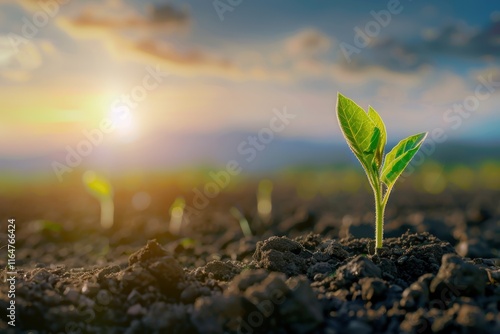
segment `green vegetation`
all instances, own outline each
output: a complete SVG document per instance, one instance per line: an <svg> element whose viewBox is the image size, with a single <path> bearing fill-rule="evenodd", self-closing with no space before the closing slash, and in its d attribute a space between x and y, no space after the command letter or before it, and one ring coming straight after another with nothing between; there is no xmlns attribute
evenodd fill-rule
<svg viewBox="0 0 500 334"><path fill-rule="evenodd" d="M381 117L373 108L369 107L368 113L353 101L339 93L337 103L337 116L340 127L348 145L364 168L375 197L376 225L375 242L376 250L382 247L383 237L384 211L394 184L422 145L427 133L422 133L411 136L401 141L384 157L384 153L387 140L387 135L385 125Z"/></svg>
<svg viewBox="0 0 500 334"><path fill-rule="evenodd" d="M230 208L230 212L233 217L238 220L241 229L245 237L249 237L253 236L253 234L248 221L245 217L241 210L234 206Z"/></svg>
<svg viewBox="0 0 500 334"><path fill-rule="evenodd" d="M103 228L110 228L113 226L114 216L113 189L110 182L105 178L96 174L96 173L92 171L88 171L83 174L82 180L88 192L96 198L100 202L101 208L101 224Z"/></svg>
<svg viewBox="0 0 500 334"><path fill-rule="evenodd" d="M269 223L271 217L272 209L272 197L273 185L272 181L268 179L265 179L260 181L258 185L257 196L257 208L260 219L265 223Z"/></svg>
<svg viewBox="0 0 500 334"><path fill-rule="evenodd" d="M169 232L174 235L182 235L182 226L184 214L186 203L184 197L177 197L173 203L170 208L170 215Z"/></svg>

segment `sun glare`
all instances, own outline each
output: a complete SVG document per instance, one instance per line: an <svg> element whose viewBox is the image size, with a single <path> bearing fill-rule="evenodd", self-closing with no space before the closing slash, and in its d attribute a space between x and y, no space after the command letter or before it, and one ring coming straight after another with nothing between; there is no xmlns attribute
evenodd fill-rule
<svg viewBox="0 0 500 334"><path fill-rule="evenodd" d="M128 142L135 141L138 136L138 123L136 118L134 117L133 112L126 108L120 107L115 107L110 110L109 117L114 127L114 132L117 138L123 141Z"/></svg>

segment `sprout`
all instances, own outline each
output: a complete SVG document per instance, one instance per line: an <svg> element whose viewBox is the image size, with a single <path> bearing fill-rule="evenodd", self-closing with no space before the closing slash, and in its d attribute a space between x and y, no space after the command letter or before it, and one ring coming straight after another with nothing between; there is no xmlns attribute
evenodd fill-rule
<svg viewBox="0 0 500 334"><path fill-rule="evenodd" d="M375 252L382 247L383 237L384 213L389 196L396 181L403 172L419 149L428 133L420 133L409 137L401 141L388 153L384 156L387 139L386 127L381 117L373 108L369 107L368 113L353 101L338 93L337 114L340 127L348 145L360 162L365 171L374 194L375 200L376 222Z"/></svg>
<svg viewBox="0 0 500 334"><path fill-rule="evenodd" d="M63 230L63 226L59 223L57 223L52 221L44 220L40 220L35 222L35 227L37 231L38 232L42 231L49 232L49 231L54 232L60 232Z"/></svg>
<svg viewBox="0 0 500 334"><path fill-rule="evenodd" d="M230 211L231 215L239 221L240 227L245 237L249 237L253 236L253 234L250 228L248 221L243 214L238 208L234 206L230 208Z"/></svg>
<svg viewBox="0 0 500 334"><path fill-rule="evenodd" d="M263 222L269 222L271 216L272 208L272 200L271 202L273 186L272 180L264 179L259 182L257 194L257 207L259 216Z"/></svg>
<svg viewBox="0 0 500 334"><path fill-rule="evenodd" d="M170 217L169 230L171 234L176 235L180 235L182 231L182 224L184 213L185 205L185 201L183 197L178 197L173 203L170 208Z"/></svg>
<svg viewBox="0 0 500 334"><path fill-rule="evenodd" d="M196 240L195 240L191 238L184 238L180 240L179 245L186 249L188 248L192 248L196 246Z"/></svg>
<svg viewBox="0 0 500 334"><path fill-rule="evenodd" d="M107 179L102 176L97 175L94 171L86 171L83 175L82 180L88 192L93 196L100 202L101 208L101 223L102 227L107 229L112 227L114 219L113 189L110 183Z"/></svg>

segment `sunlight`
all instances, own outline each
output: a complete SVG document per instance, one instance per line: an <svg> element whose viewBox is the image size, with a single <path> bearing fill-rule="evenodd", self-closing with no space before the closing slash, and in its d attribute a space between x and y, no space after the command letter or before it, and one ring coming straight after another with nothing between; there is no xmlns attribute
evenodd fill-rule
<svg viewBox="0 0 500 334"><path fill-rule="evenodd" d="M122 141L127 142L135 141L138 136L138 123L134 116L132 111L125 107L114 107L110 109L109 117L114 127L113 133Z"/></svg>

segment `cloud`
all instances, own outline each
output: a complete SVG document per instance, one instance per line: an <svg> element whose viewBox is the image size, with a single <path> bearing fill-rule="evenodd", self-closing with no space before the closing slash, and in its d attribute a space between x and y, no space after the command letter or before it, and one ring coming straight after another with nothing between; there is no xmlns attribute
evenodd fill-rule
<svg viewBox="0 0 500 334"><path fill-rule="evenodd" d="M188 23L190 18L186 10L180 10L168 4L164 4L162 5L149 5L147 8L147 12L151 23L156 24L169 24L183 25Z"/></svg>
<svg viewBox="0 0 500 334"><path fill-rule="evenodd" d="M329 56L329 52L335 44L335 40L313 27L306 27L283 40L283 48L272 56L280 58L280 65L285 67L291 77L297 81L304 79L314 79L327 80L342 85L361 86L375 82L384 83L390 83L407 89L416 87L426 79L431 72L431 67L423 63L413 63L412 54L409 50L398 50L394 48L392 58L363 63L357 62L348 63L343 57L336 60ZM410 64L416 68L414 72L401 72L388 65L396 60L407 63L401 64L400 69Z"/></svg>
<svg viewBox="0 0 500 334"><path fill-rule="evenodd" d="M281 52L281 58L285 59L284 63L289 65L294 78L299 80L305 77L309 78L326 79L344 85L359 86L376 81L384 83L391 83L405 88L415 87L425 79L430 73L430 67L416 57L413 51L402 48L394 41L393 46L387 41L377 47L386 50L390 49L390 56L385 54L376 59L365 60L359 58L349 63L342 57L336 60L329 57L328 53L335 44L335 40L315 28L307 27L284 39L284 48ZM400 72L404 69L410 67L415 70L411 72Z"/></svg>
<svg viewBox="0 0 500 334"><path fill-rule="evenodd" d="M169 43L149 39L136 42L121 40L117 51L121 52L126 51L121 56L137 59L141 59L161 65L168 71L176 74L192 76L193 75L209 75L234 80L253 80L264 81L271 80L283 82L287 82L292 79L289 72L268 68L263 65L240 66L232 59L220 55L205 49L197 48L188 48L184 50Z"/></svg>
<svg viewBox="0 0 500 334"><path fill-rule="evenodd" d="M123 0L105 0L98 3L90 3L82 1L73 1L68 1L73 5L84 5L83 9L80 14L69 19L70 22L78 26L93 28L109 28L118 29L140 27L144 28L153 27L178 26L183 26L189 23L190 18L186 8L179 9L169 4L148 4L145 8L145 15L139 14L137 10L131 6L127 5ZM5 3L16 4L21 6L26 10L31 12L42 11L58 11L63 7L67 6L66 2L54 0L0 0L0 4Z"/></svg>
<svg viewBox="0 0 500 334"><path fill-rule="evenodd" d="M30 81L31 77L31 73L29 71L17 69L18 70L7 69L3 69L5 70L0 70L0 76L5 79L12 82L19 82L21 83Z"/></svg>
<svg viewBox="0 0 500 334"><path fill-rule="evenodd" d="M333 40L323 33L315 29L311 28L307 28L302 30L290 37L286 41L286 49L290 55L295 56L317 56L323 54L329 50L333 44Z"/></svg>
<svg viewBox="0 0 500 334"><path fill-rule="evenodd" d="M58 21L62 26L74 33L101 32L120 32L133 30L150 29L167 29L184 28L189 24L190 20L189 13L185 10L178 9L168 4L158 5L147 5L145 15L140 13L136 8L126 5L120 1L116 1L85 6L78 15L70 17L63 17Z"/></svg>
<svg viewBox="0 0 500 334"><path fill-rule="evenodd" d="M467 57L491 57L498 58L500 51L500 21L496 21L481 29L473 29L462 23L451 24L443 28L421 45L421 49L430 53L437 53L455 55Z"/></svg>
<svg viewBox="0 0 500 334"><path fill-rule="evenodd" d="M165 64L169 67L175 66L179 66L196 71L201 69L208 70L214 70L224 71L228 73L237 71L233 63L229 60L210 53L204 50L191 48L184 51L179 49L168 43L150 39L146 39L135 42L124 40L119 41L120 49L125 50L140 57L149 58L156 62L161 62Z"/></svg>
<svg viewBox="0 0 500 334"><path fill-rule="evenodd" d="M342 84L354 85L356 86L376 81L384 83L390 83L402 87L415 87L425 80L432 72L430 66L422 66L413 72L404 72L396 71L390 68L376 64L365 65L356 67L343 62L332 64L328 67L328 72L334 80Z"/></svg>
<svg viewBox="0 0 500 334"><path fill-rule="evenodd" d="M4 3L8 4L12 4L19 5L28 11L33 12L41 10L44 10L44 8L56 8L55 5L57 5L57 8L64 6L64 4L53 0L0 0L0 5Z"/></svg>
<svg viewBox="0 0 500 334"><path fill-rule="evenodd" d="M194 47L180 47L162 39L150 37L155 33L170 32L187 27L191 22L190 14L185 10L179 9L169 4L157 5L148 4L145 8L145 14L140 13L137 8L126 5L120 1L89 5L83 8L77 15L61 17L58 21L59 26L73 36L79 38L96 38L102 40L108 48L117 57L160 63L172 71L187 73L204 72L217 73L236 76L240 73L233 63L224 57L218 56L206 50Z"/></svg>
<svg viewBox="0 0 500 334"><path fill-rule="evenodd" d="M58 19L59 26L75 38L93 38L101 40L115 57L136 60L147 63L161 64L169 72L186 75L207 75L228 78L234 80L267 80L288 81L291 76L284 71L270 69L261 64L251 64L241 65L236 58L231 58L205 48L176 41L175 43L158 34L163 32L176 33L189 26L191 19L189 12L178 9L169 4L159 5L148 5L145 10L145 14L140 14L137 8L125 5L120 1L113 3L96 4L86 6L76 16L63 16ZM117 6L114 10L110 10L109 6Z"/></svg>
<svg viewBox="0 0 500 334"><path fill-rule="evenodd" d="M500 83L500 66L496 65L492 65L482 69L478 70L471 71L470 75L470 79L474 81L477 84L484 84L484 82L491 82L494 89L495 89L494 93L500 94L500 88L497 87Z"/></svg>
<svg viewBox="0 0 500 334"><path fill-rule="evenodd" d="M411 51L400 48L395 44L390 46L388 42L378 47L392 50L390 58L386 55L376 60L372 59L358 58L349 63L344 57L334 59L329 52L335 44L335 40L315 28L307 27L284 39L284 46L280 54L281 62L288 65L295 78L299 80L305 78L326 79L342 85L359 86L367 84L374 81L394 83L405 87L416 86L429 74L429 66L421 66L425 63L417 63ZM399 69L411 66L418 70L411 73L404 73L394 68L396 60L401 62Z"/></svg>
<svg viewBox="0 0 500 334"><path fill-rule="evenodd" d="M462 22L455 22L438 29L423 29L421 38L413 42L405 42L395 38L387 38L378 40L356 55L351 56L352 61L347 66L359 69L375 65L384 67L393 71L406 72L418 71L423 66L433 66L437 56L444 55L450 58L466 58L484 61L498 59L500 54L500 20L496 20L481 29L471 27Z"/></svg>
<svg viewBox="0 0 500 334"><path fill-rule="evenodd" d="M34 40L30 42L21 43L15 48L12 46L10 37L6 35L0 35L0 77L8 80L9 81L22 82L29 81L32 72L39 68L47 57L54 56L56 52L51 43L46 40Z"/></svg>
<svg viewBox="0 0 500 334"><path fill-rule="evenodd" d="M347 66L360 68L374 64L395 71L414 71L425 65L431 64L427 55L419 52L418 47L401 44L396 39L385 39L376 43L371 49L372 52L368 58L353 58L353 61Z"/></svg>
<svg viewBox="0 0 500 334"><path fill-rule="evenodd" d="M427 86L421 95L421 102L426 105L430 105L438 107L448 107L450 104L461 101L473 92L464 78L456 74L448 72L444 72L438 79L434 81L432 86Z"/></svg>

